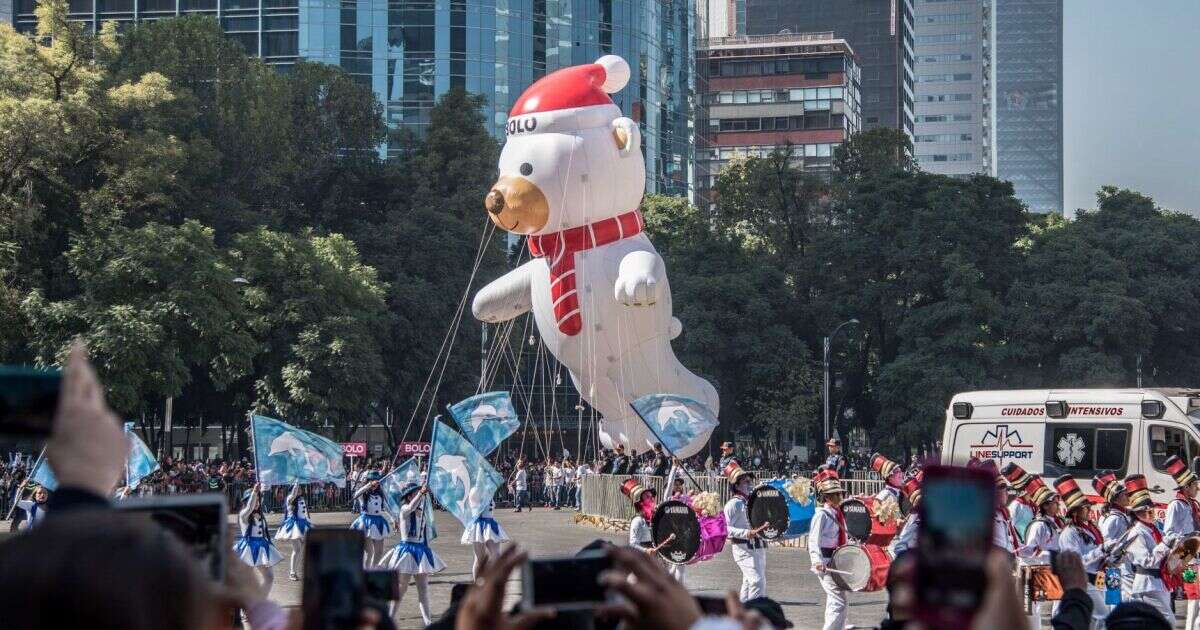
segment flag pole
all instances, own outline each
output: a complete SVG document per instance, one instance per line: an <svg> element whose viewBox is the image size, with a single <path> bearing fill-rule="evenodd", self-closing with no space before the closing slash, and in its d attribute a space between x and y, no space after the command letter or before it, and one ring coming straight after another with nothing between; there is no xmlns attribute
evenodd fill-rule
<svg viewBox="0 0 1200 630"><path fill-rule="evenodd" d="M253 460L256 477L255 485L261 488L262 480L260 475L259 458L259 452L257 448L256 438L253 419L254 415L253 412L248 412L247 417L251 443L251 448L253 455Z"/></svg>
<svg viewBox="0 0 1200 630"><path fill-rule="evenodd" d="M18 485L5 520L11 520L14 511L23 485L29 481L37 470L39 466L42 462L45 456L45 448L44 446L33 466L29 471L23 484Z"/></svg>
<svg viewBox="0 0 1200 630"><path fill-rule="evenodd" d="M633 403L629 403L630 408L634 411L635 415L640 419L651 432L658 441L659 444L670 454L673 459L678 459L672 449L668 447L653 427L640 412ZM704 491L696 479L687 471L685 466L680 461L679 468L684 474L694 485L699 490ZM669 492L668 488L663 492Z"/></svg>

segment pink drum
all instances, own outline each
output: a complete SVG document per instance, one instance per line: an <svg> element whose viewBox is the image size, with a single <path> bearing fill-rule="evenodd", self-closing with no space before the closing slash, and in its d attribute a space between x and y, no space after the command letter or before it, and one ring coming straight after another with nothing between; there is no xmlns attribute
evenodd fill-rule
<svg viewBox="0 0 1200 630"><path fill-rule="evenodd" d="M709 559L720 553L723 549L727 535L727 527L724 514L719 514L711 517L707 517L701 514L697 514L700 523L701 541L699 548L691 563Z"/></svg>

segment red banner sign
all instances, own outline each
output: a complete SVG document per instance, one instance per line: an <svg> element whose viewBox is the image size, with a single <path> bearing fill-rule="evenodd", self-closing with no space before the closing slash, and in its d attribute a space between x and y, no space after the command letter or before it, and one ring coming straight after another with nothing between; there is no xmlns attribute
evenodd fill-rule
<svg viewBox="0 0 1200 630"><path fill-rule="evenodd" d="M367 454L367 444L363 442L350 442L348 443L340 443L342 450L344 456L357 457L365 457Z"/></svg>
<svg viewBox="0 0 1200 630"><path fill-rule="evenodd" d="M401 455L428 455L431 449L430 443L426 442L412 442L407 441L399 443L399 451Z"/></svg>

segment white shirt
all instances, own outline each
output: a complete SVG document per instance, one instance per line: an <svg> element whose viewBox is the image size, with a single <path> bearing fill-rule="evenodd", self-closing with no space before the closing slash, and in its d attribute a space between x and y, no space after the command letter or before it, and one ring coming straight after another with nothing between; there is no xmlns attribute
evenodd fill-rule
<svg viewBox="0 0 1200 630"><path fill-rule="evenodd" d="M1017 555L1025 565L1049 565L1050 552L1059 550L1058 540L1059 536L1059 531L1056 525L1047 518L1041 517L1034 520L1027 530L1026 540L1017 551Z"/></svg>
<svg viewBox="0 0 1200 630"><path fill-rule="evenodd" d="M749 539L751 527L750 527L745 499L740 495L735 494L724 506L723 511L726 520L727 528L727 534L729 538L734 538Z"/></svg>
<svg viewBox="0 0 1200 630"><path fill-rule="evenodd" d="M1079 526L1072 524L1064 528L1059 535L1059 548L1064 551L1073 551L1081 557L1086 573L1098 573L1104 566L1105 554L1102 544L1097 544L1091 534Z"/></svg>
<svg viewBox="0 0 1200 630"><path fill-rule="evenodd" d="M1198 530L1197 525L1194 521L1189 501L1176 498L1169 503L1163 523L1162 532L1164 536L1187 536Z"/></svg>
<svg viewBox="0 0 1200 630"><path fill-rule="evenodd" d="M546 486L556 486L560 477L559 467L552 465L545 468L544 473L544 478Z"/></svg>
<svg viewBox="0 0 1200 630"><path fill-rule="evenodd" d="M810 566L821 564L828 565L829 559L822 554L822 549L833 549L839 546L841 527L837 516L836 509L823 504L815 510L814 516L811 522L808 537L808 550L810 558ZM814 573L820 573L814 570Z"/></svg>
<svg viewBox="0 0 1200 630"><path fill-rule="evenodd" d="M1101 518L1098 526L1103 536L1105 541L1118 541L1112 544L1119 546L1131 524L1129 516L1119 510L1110 508ZM1124 575L1134 575L1127 553L1117 564Z"/></svg>
<svg viewBox="0 0 1200 630"><path fill-rule="evenodd" d="M518 469L513 476L513 485L516 490L521 491L527 490L527 472L523 469Z"/></svg>
<svg viewBox="0 0 1200 630"><path fill-rule="evenodd" d="M903 552L910 549L915 548L920 524L919 514L914 509L906 519L900 531L892 540L888 548L888 553L893 559Z"/></svg>
<svg viewBox="0 0 1200 630"><path fill-rule="evenodd" d="M576 475L574 467L563 467L560 473L564 483L568 485L573 484Z"/></svg>
<svg viewBox="0 0 1200 630"><path fill-rule="evenodd" d="M1165 587L1158 573L1162 563L1168 554L1170 550L1165 543L1155 543L1151 528L1152 526L1136 520L1132 527L1136 532L1132 542L1126 550L1126 556L1135 568L1150 570L1153 574L1149 575L1138 572L1134 575L1132 593L1163 591Z"/></svg>
<svg viewBox="0 0 1200 630"><path fill-rule="evenodd" d="M430 525L427 518L425 501L426 497L418 492L413 497L407 504L401 506L399 524L400 536L403 541L425 544L431 538Z"/></svg>
<svg viewBox="0 0 1200 630"><path fill-rule="evenodd" d="M993 544L997 547L1009 553L1016 553L1016 549L1014 549L1012 539L1012 526L1010 521L1004 517L1000 510L994 511Z"/></svg>
<svg viewBox="0 0 1200 630"><path fill-rule="evenodd" d="M581 478L585 475L591 473L590 467L586 464L579 464L577 471L577 476Z"/></svg>
<svg viewBox="0 0 1200 630"><path fill-rule="evenodd" d="M631 520L629 530L629 545L644 548L653 547L652 532L650 526L642 515L639 514Z"/></svg>

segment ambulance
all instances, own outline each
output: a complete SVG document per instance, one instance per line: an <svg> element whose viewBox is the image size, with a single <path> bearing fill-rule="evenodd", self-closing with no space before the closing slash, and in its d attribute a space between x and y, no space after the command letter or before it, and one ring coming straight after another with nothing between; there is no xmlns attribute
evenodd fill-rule
<svg viewBox="0 0 1200 630"><path fill-rule="evenodd" d="M1095 496L1090 480L1101 471L1114 470L1119 479L1134 473L1144 474L1156 502L1165 504L1173 498L1175 483L1163 465L1170 455L1178 455L1200 474L1200 389L1067 389L1059 390L1024 390L967 392L955 395L948 407L942 445L942 463L964 465L972 458L994 460L1000 469L1012 461L1031 473L1041 475L1049 486L1055 478L1068 474L1074 477L1084 491Z"/></svg>

